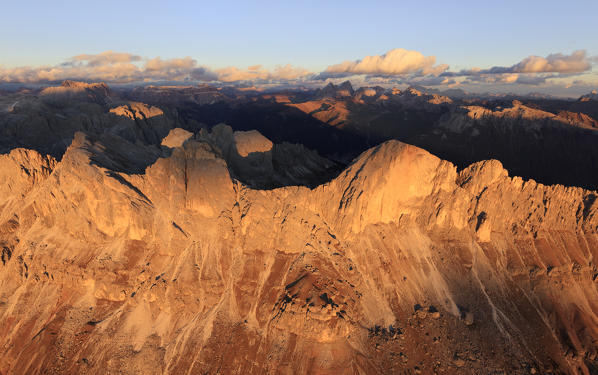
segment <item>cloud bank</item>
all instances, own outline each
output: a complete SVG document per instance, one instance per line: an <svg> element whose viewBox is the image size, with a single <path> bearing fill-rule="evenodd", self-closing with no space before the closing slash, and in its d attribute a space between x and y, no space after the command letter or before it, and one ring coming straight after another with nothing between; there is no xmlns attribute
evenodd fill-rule
<svg viewBox="0 0 598 375"><path fill-rule="evenodd" d="M245 70L234 67L229 67L221 69L215 71L219 81L226 82L253 81L293 81L313 75L308 71L301 68L294 67L289 64L277 67L272 72L265 69L260 65L252 66Z"/></svg>
<svg viewBox="0 0 598 375"><path fill-rule="evenodd" d="M475 68L464 70L457 72L443 72L440 76L449 77L464 77L463 83L507 84L540 85L545 83L549 80L570 77L589 72L591 69L593 58L587 56L586 50L579 50L567 55L560 53L556 53L543 57L532 55L511 66L495 66L488 69Z"/></svg>
<svg viewBox="0 0 598 375"><path fill-rule="evenodd" d="M437 75L447 70L449 65L444 64L440 65L436 65L436 56L424 56L421 52L398 48L389 51L382 55L367 56L361 60L353 61L346 61L339 64L329 66L317 77L322 79L364 74L375 76L397 76L410 74L425 75Z"/></svg>
<svg viewBox="0 0 598 375"><path fill-rule="evenodd" d="M75 56L63 63L55 66L4 68L0 68L0 82L35 83L44 83L61 81L67 79L91 81L104 81L116 83L146 82L159 81L176 81L229 82L252 81L260 82L297 80L314 74L304 69L295 67L289 64L277 67L272 71L265 69L258 65L250 67L245 70L234 67L230 67L214 70L208 67L199 65L197 61L191 57L164 59L158 57L147 59L132 54L107 51L97 54L84 54Z"/></svg>
<svg viewBox="0 0 598 375"><path fill-rule="evenodd" d="M579 73L584 72L590 69L590 62L586 55L586 50L578 50L569 55L564 55L560 53L549 55L545 58L537 56L530 56L510 68L517 73Z"/></svg>
<svg viewBox="0 0 598 375"><path fill-rule="evenodd" d="M78 62L84 62L86 65L91 67L96 66L113 64L122 63L128 63L142 60L141 56L135 55L128 53L121 53L110 51L106 51L95 55L83 54L72 57L70 61L64 64L68 65L70 64L72 65Z"/></svg>
<svg viewBox="0 0 598 375"><path fill-rule="evenodd" d="M485 87L489 89L509 86L544 86L553 85L571 86L590 85L584 78L593 77L589 82L596 82L596 74L592 72L592 66L598 63L598 56L589 56L585 50L574 51L570 54L554 53L544 57L531 55L510 66L494 66L490 68L473 68L451 72L447 64L436 64L436 56L426 56L420 52L398 48L381 55L368 56L355 61L346 61L331 65L319 73L313 73L305 69L288 64L269 69L256 65L245 68L232 66L215 69L199 64L197 60L190 57L164 59L160 57L148 58L129 53L109 51L96 54L83 54L72 57L60 64L53 66L6 68L0 67L0 82L21 83L53 83L68 79L117 83L154 82L202 82L236 84L240 83L259 84L320 86L323 80L339 81L345 79L364 85L414 85L456 87Z"/></svg>

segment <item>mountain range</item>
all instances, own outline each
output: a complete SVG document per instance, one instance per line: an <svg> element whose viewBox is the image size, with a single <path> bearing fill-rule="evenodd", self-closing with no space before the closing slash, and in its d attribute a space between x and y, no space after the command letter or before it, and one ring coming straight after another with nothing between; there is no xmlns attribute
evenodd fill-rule
<svg viewBox="0 0 598 375"><path fill-rule="evenodd" d="M573 102L551 98L471 98L412 87L403 90L330 84L320 89L264 92L204 86L148 86L112 88L105 84L67 81L60 85L0 94L0 249L0 374L247 374L268 373L303 374L433 374L594 374L598 372L598 215L598 104L593 93Z"/></svg>

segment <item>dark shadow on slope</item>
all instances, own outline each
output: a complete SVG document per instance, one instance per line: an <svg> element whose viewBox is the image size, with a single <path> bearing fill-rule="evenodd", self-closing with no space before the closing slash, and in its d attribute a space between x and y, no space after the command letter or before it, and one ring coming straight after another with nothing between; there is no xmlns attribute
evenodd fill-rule
<svg viewBox="0 0 598 375"><path fill-rule="evenodd" d="M262 101L253 102L245 101L229 102L223 101L200 106L194 103L178 104L174 107L162 106L165 121L132 120L107 113L108 109L93 102L72 102L67 106L56 106L46 103L32 109L26 106L16 108L14 113L0 113L0 152L6 153L17 147L29 148L60 159L77 131L118 136L135 146L159 149L158 143L172 127L180 127L195 132L222 122L229 124L235 130L257 130L275 143L298 143L337 163L334 168L324 170L304 181L295 178L292 183L313 186L330 181L354 158L367 149L392 138L423 148L463 169L474 162L491 158L501 161L510 174L548 184L560 184L598 190L598 132L574 127L551 121L529 122L519 126L507 126L499 120L483 126L475 126L461 133L450 132L437 126L448 107L442 106L421 109L403 107L399 104L351 105L349 117L343 128L335 128L297 109L284 104ZM130 173L142 173L152 158L122 152L97 163L109 165L111 170ZM544 108L550 107L554 111L561 108L584 107L585 113L594 114L597 109L586 103L551 101L544 101ZM290 167L287 163L273 164L281 175ZM279 183L268 187L287 186ZM128 152L137 148L126 146ZM136 159L149 161L139 163Z"/></svg>
<svg viewBox="0 0 598 375"><path fill-rule="evenodd" d="M205 124L210 127L222 122L228 124L236 131L258 130L262 134L275 143L299 143L310 149L317 151L320 155L344 164L348 163L356 156L370 146L363 137L335 128L312 117L298 109L277 103L241 103L232 105L222 102L210 105L198 106L191 106L178 109L183 123L188 123L192 120Z"/></svg>
<svg viewBox="0 0 598 375"><path fill-rule="evenodd" d="M370 105L356 104L348 106L350 113L343 130L352 133L368 140L368 148L372 147L387 140L394 139L407 143L416 136L427 133L433 129L444 114L448 112L448 108L444 105L437 105L427 104L428 109L421 109L404 106L399 103L387 103L384 102Z"/></svg>
<svg viewBox="0 0 598 375"><path fill-rule="evenodd" d="M449 160L462 169L477 161L492 159L498 159L508 171L510 176L520 176L526 179L531 179L547 185L558 184L581 187L593 190L598 190L598 132L569 126L553 121L542 121L540 129L534 130L531 123L520 126L506 126L498 122L475 127L477 134L472 134L473 129L460 133L443 132L439 135L431 132L420 135L409 140L411 144L421 147L443 159Z"/></svg>
<svg viewBox="0 0 598 375"><path fill-rule="evenodd" d="M119 136L111 134L102 134L98 135L90 133L85 133L89 142L88 146L82 147L89 152L91 162L110 171L129 174L144 174L147 167L155 163L158 158L163 157L167 157L171 154L169 150L152 145L134 144Z"/></svg>
<svg viewBox="0 0 598 375"><path fill-rule="evenodd" d="M31 119L26 117L0 118L0 153L8 153L15 148L25 148L35 150L41 153L50 155L60 160L68 147L72 142L74 134L78 131L82 131L92 134L111 134L119 136L133 143L140 142L147 145L157 146L161 140L168 132L170 128L154 126L146 121L127 119L110 114L102 114L94 118L83 113L70 117L63 116L59 113L49 113L45 116L41 116Z"/></svg>
<svg viewBox="0 0 598 375"><path fill-rule="evenodd" d="M239 104L218 103L207 106L193 106L179 110L181 115L188 120L193 119L211 126L224 121L236 130L256 129L276 143L285 141L303 144L330 159L338 161L345 165L362 152L389 139L396 139L425 149L441 158L452 162L462 169L479 160L496 159L501 161L512 177L516 175L545 184L558 184L581 187L594 190L598 190L598 132L574 127L550 120L531 121L521 126L506 126L499 120L489 126L476 126L479 135L472 135L473 128L462 133L454 133L438 127L438 123L448 111L448 106L438 106L438 110L403 108L399 105L389 106L365 106L353 107L345 126L341 129L330 126L294 108L279 103L247 103Z"/></svg>
<svg viewBox="0 0 598 375"><path fill-rule="evenodd" d="M113 171L108 171L107 170L106 175L116 180L125 186L134 191L137 195L144 200L149 204L152 205L152 201L138 188L132 184L120 175Z"/></svg>

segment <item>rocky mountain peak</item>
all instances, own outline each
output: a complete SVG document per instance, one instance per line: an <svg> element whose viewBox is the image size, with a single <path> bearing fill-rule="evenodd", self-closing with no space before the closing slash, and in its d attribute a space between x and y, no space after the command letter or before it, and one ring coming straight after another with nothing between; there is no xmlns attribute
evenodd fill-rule
<svg viewBox="0 0 598 375"><path fill-rule="evenodd" d="M342 82L338 87L339 90L349 91L350 95L353 95L354 91L353 87L350 81L347 80L347 81Z"/></svg>
<svg viewBox="0 0 598 375"><path fill-rule="evenodd" d="M0 300L0 374L134 373L159 374L217 373L370 374L419 373L592 374L598 367L596 307L598 303L598 192L571 185L595 187L596 131L579 124L595 124L592 102L512 98L448 102L433 91L395 95L367 95L382 89L361 88L352 96L316 97L324 92L352 91L348 85L279 94L289 100L258 100L256 94L232 88L213 93L198 87L143 87L116 90L109 103L92 87L70 83L36 94L23 92L2 94L0 118Z"/></svg>
<svg viewBox="0 0 598 375"><path fill-rule="evenodd" d="M594 89L594 90L591 91L591 93L581 96L578 100L581 102L596 101L598 101L598 91Z"/></svg>
<svg viewBox="0 0 598 375"><path fill-rule="evenodd" d="M327 97L331 98L340 97L349 97L353 96L355 92L350 81L344 81L338 86L331 82L330 82L323 88L317 90L317 97L325 98Z"/></svg>
<svg viewBox="0 0 598 375"><path fill-rule="evenodd" d="M40 93L43 99L57 105L68 106L68 101L72 100L93 102L101 105L105 105L111 102L114 95L108 85L102 82L100 83L88 83L69 80L64 80L60 86L52 86L44 88Z"/></svg>
<svg viewBox="0 0 598 375"><path fill-rule="evenodd" d="M109 90L109 88L107 84L103 82L95 83L90 83L78 81L68 80L66 80L61 83L62 88L63 87L69 88L90 89L100 89Z"/></svg>

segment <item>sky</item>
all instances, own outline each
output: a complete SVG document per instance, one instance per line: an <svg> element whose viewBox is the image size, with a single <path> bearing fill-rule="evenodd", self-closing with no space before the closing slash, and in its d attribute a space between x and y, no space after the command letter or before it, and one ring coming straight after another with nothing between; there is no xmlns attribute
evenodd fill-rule
<svg viewBox="0 0 598 375"><path fill-rule="evenodd" d="M174 75L132 73L132 67L118 66L130 73L119 76L111 61L110 74L99 75L98 62L89 69L89 60L73 60L75 56L119 53L134 56L133 62L120 58L118 64L132 63L144 72L146 61L159 58L164 69L172 68L166 61L176 62L187 57L195 62L188 70L200 68L210 73L199 78L232 82L237 78L246 81L300 80L323 81L350 77L354 81L386 83L405 83L410 80L437 83L429 78L447 72L452 73L469 71L469 75L453 76L440 85L485 89L541 91L558 87L564 92L574 86L581 91L598 85L596 58L598 54L598 32L595 18L598 13L598 0L442 1L224 1L164 1L108 0L96 2L63 0L49 1L1 1L0 11L4 16L0 28L0 81L8 81L62 78L75 73L82 76L70 78L108 78L124 80L168 78L185 79L181 65ZM412 51L434 59L434 65L448 67L423 75L416 70L368 69L356 76L341 72L321 74L345 62L363 61L368 56L383 56L394 50ZM523 80L489 71L493 67L512 67L531 56L547 58L551 55L571 56L581 50L591 67L585 69L532 72L544 78L532 80L531 72L511 71L507 74L526 74ZM484 78L471 74L476 68L487 73ZM32 71L42 68L47 72L41 75ZM396 58L386 63L401 63ZM83 73L85 67L94 73Z"/></svg>

